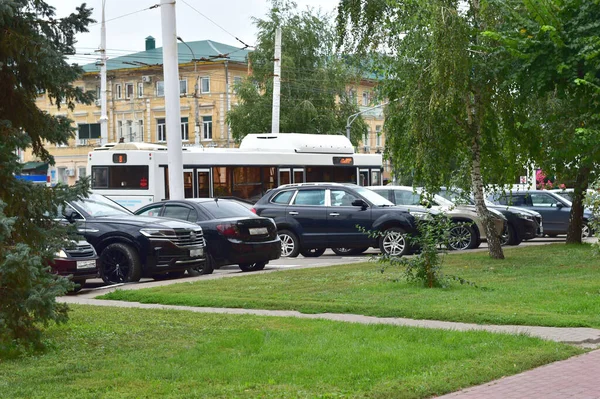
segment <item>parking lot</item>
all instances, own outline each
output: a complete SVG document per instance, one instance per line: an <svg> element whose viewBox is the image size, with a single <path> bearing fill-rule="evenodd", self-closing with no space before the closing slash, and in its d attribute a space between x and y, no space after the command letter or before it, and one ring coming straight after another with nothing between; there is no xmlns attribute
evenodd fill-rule
<svg viewBox="0 0 600 399"><path fill-rule="evenodd" d="M281 258L270 262L263 271L251 273L245 273L241 271L237 265L225 266L219 269L215 270L213 274L161 281L157 281L147 278L143 278L137 283L110 285L106 284L100 279L91 279L86 282L84 289L79 292L76 296L81 296L92 297L116 288L125 289L137 289L181 282L237 276L250 275L258 273L267 273L274 270L280 270L295 269L311 267L323 267L351 263L355 263L368 261L372 258L380 253L377 249L371 248L363 254L356 256L339 256L328 249L322 256L315 258L308 258L301 256L294 258ZM536 245L542 245L565 242L566 236L561 236L554 238L545 237L523 242L517 247L524 247ZM481 251L487 251L487 244L483 242L478 249L462 251L452 251L448 254Z"/></svg>

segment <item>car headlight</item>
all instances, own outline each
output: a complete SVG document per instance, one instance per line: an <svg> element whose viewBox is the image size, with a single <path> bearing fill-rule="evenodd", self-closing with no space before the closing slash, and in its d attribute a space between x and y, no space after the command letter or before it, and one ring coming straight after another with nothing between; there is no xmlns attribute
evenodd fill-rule
<svg viewBox="0 0 600 399"><path fill-rule="evenodd" d="M531 215L523 213L517 212L516 215L520 218L521 218L533 221L534 219L535 218Z"/></svg>
<svg viewBox="0 0 600 399"><path fill-rule="evenodd" d="M170 238L176 236L175 232L174 230L166 229L165 229L143 228L145 229L140 229L140 233L145 236L147 237L154 238Z"/></svg>
<svg viewBox="0 0 600 399"><path fill-rule="evenodd" d="M54 254L55 258L68 258L68 256L64 250L60 250Z"/></svg>
<svg viewBox="0 0 600 399"><path fill-rule="evenodd" d="M409 212L415 219L420 220L426 220L431 219L431 215L429 213L425 212L413 211L409 211Z"/></svg>

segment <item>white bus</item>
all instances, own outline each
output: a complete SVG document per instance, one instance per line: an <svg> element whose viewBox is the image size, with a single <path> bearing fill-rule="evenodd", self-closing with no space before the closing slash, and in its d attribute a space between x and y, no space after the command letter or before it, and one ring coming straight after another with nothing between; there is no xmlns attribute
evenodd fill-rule
<svg viewBox="0 0 600 399"><path fill-rule="evenodd" d="M382 156L378 154L357 154L346 136L287 133L281 134L252 134L245 137L238 148L213 148L183 147L184 188L185 198L222 197L235 197L255 203L267 190L283 184L303 182L349 182L366 186L382 184ZM92 176L91 187L93 192L105 195L132 210L152 202L168 199L168 160L165 146L142 143L120 143L111 147L101 147L88 154L88 173Z"/></svg>

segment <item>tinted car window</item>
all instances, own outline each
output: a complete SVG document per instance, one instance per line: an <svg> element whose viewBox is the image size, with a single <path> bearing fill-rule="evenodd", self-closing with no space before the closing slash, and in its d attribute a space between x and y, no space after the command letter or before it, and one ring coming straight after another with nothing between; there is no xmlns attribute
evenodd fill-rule
<svg viewBox="0 0 600 399"><path fill-rule="evenodd" d="M159 205L150 207L145 209L143 212L137 213L139 215L147 216L151 216L155 217L160 215L160 211L162 207L162 204Z"/></svg>
<svg viewBox="0 0 600 399"><path fill-rule="evenodd" d="M102 196L92 194L89 198L76 201L75 204L80 207L86 212L93 217L114 216L131 215L132 213L114 202Z"/></svg>
<svg viewBox="0 0 600 399"><path fill-rule="evenodd" d="M497 202L502 205L522 206L526 206L525 195L517 195L513 194L512 196L510 195L503 195L498 198Z"/></svg>
<svg viewBox="0 0 600 399"><path fill-rule="evenodd" d="M396 204L403 205L421 205L421 195L409 191L397 190L395 192Z"/></svg>
<svg viewBox="0 0 600 399"><path fill-rule="evenodd" d="M184 206L174 205L166 205L163 215L165 217L173 218L183 220L190 220L190 213L193 211L189 208ZM195 211L194 213L194 220L195 218Z"/></svg>
<svg viewBox="0 0 600 399"><path fill-rule="evenodd" d="M279 204L288 204L291 198L295 191L293 190L289 190L291 191L284 191L277 194L271 201L271 202Z"/></svg>
<svg viewBox="0 0 600 399"><path fill-rule="evenodd" d="M343 190L331 190L331 206L352 206L352 202L359 198L350 193Z"/></svg>
<svg viewBox="0 0 600 399"><path fill-rule="evenodd" d="M318 190L300 190L296 196L294 200L294 205L325 205L325 190L320 189Z"/></svg>
<svg viewBox="0 0 600 399"><path fill-rule="evenodd" d="M246 208L238 203L220 200L221 201L216 201L204 202L198 205L214 218L219 219L235 217L255 217L256 215Z"/></svg>
<svg viewBox="0 0 600 399"><path fill-rule="evenodd" d="M541 193L531 193L530 195L533 206L546 207L556 207L556 206L559 202L558 200L550 195Z"/></svg>

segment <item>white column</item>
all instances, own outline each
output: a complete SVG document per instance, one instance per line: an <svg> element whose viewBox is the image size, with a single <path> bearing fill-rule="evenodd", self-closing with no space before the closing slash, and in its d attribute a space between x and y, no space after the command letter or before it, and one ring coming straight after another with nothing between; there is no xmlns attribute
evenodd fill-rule
<svg viewBox="0 0 600 399"><path fill-rule="evenodd" d="M100 94L101 108L100 125L101 123L101 136L100 145L104 144L108 142L108 128L107 105L107 72L106 41L105 12L105 0L102 0L102 15L100 56L101 54L101 70L100 74L101 80Z"/></svg>
<svg viewBox="0 0 600 399"><path fill-rule="evenodd" d="M275 35L275 43L274 66L273 94L272 115L272 133L279 133L280 105L280 85L281 63L281 28L277 27Z"/></svg>
<svg viewBox="0 0 600 399"><path fill-rule="evenodd" d="M169 189L169 199L184 199L184 194L182 152L182 145L180 127L180 109L179 86L178 63L175 0L161 0L161 16L163 51L163 60L165 103L167 142Z"/></svg>

